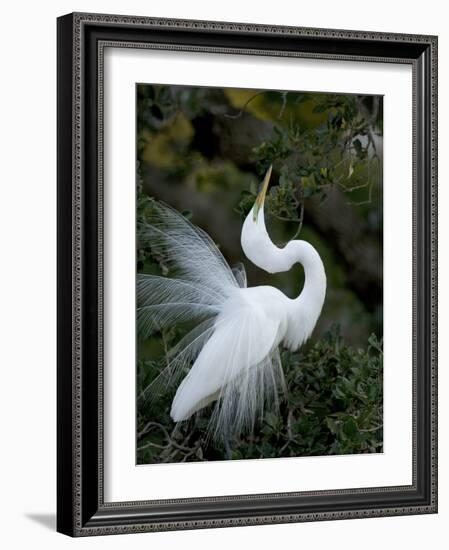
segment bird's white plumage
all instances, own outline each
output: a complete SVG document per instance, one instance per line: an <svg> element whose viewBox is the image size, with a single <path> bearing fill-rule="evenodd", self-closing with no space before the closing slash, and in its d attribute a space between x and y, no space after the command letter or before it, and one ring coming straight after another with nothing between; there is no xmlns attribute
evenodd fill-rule
<svg viewBox="0 0 449 550"><path fill-rule="evenodd" d="M264 219L263 204L268 178L266 178L262 199L249 214L243 225L241 242L245 254L254 264L271 273L290 269L294 263L301 262L305 272L305 287L298 298L290 299L277 289L269 286L246 288L246 273L242 266L232 269L208 235L170 207L154 201L153 214L140 232L141 238L148 238L153 253L160 256L175 277L144 275L138 277L138 322L140 336L144 338L154 331L186 321L196 322L196 326L169 352L169 365L160 378L148 390L154 389L160 381L175 384L183 377L172 404L171 415L174 421L184 420L211 403L216 402L210 429L215 435L224 437L252 427L268 403L275 401L284 384L279 352L280 343L295 350L309 337L316 323L324 301L326 282L323 264L316 250L306 241L292 241L282 249L273 244L266 230Z"/></svg>
<svg viewBox="0 0 449 550"><path fill-rule="evenodd" d="M240 386L246 386L245 381L249 375L248 371L261 363L274 352L285 332L286 324L285 315L273 316L271 305L275 304L279 291L269 286L247 289L238 289L223 305L222 310L216 318L213 333L201 351L193 367L178 389L172 406L171 415L175 421L187 419L198 408L197 404L208 400L212 396L222 397L234 387L234 392Z"/></svg>

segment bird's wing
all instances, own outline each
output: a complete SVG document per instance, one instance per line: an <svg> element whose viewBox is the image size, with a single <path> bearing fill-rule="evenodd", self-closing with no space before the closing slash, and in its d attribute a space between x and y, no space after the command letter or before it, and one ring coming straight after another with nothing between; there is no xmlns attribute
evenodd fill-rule
<svg viewBox="0 0 449 550"><path fill-rule="evenodd" d="M243 264L232 271L223 256L209 236L176 211L163 203L152 201L144 222L138 227L138 237L141 242L148 245L152 251L169 270L171 277L142 274L137 275L137 326L139 338L145 339L155 331L187 322L196 325L175 347L169 350L167 358L168 366L144 391L141 397L145 403L153 400L162 388L179 381L180 377L186 373L213 331L214 320L221 311L224 303L235 290L246 285L246 276Z"/></svg>
<svg viewBox="0 0 449 550"><path fill-rule="evenodd" d="M155 331L159 330L185 322L199 322L216 316L220 311L225 298L217 296L207 288L198 285L184 280L145 274L139 274L137 278L137 318L138 334L141 339L146 338Z"/></svg>
<svg viewBox="0 0 449 550"><path fill-rule="evenodd" d="M257 416L263 413L264 403L277 396L279 388L283 386L283 378L278 351L278 335L280 323L266 315L262 309L234 303L218 317L213 328L213 332L203 347L189 373L179 386L172 405L171 416L176 421L186 419L213 400L218 399L217 405L212 418L212 429L215 436L221 436L232 425L234 434L252 427Z"/></svg>
<svg viewBox="0 0 449 550"><path fill-rule="evenodd" d="M189 282L207 291L219 301L229 296L233 289L240 287L233 272L225 259L211 238L201 229L195 226L184 216L164 203L153 201L147 215L138 232L139 238L143 243L147 243L155 254L159 255L176 278Z"/></svg>

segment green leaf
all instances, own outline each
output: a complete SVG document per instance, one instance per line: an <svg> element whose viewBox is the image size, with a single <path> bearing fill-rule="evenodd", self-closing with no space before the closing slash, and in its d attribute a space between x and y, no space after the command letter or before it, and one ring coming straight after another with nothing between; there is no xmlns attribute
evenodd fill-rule
<svg viewBox="0 0 449 550"><path fill-rule="evenodd" d="M343 431L347 437L352 438L358 433L358 428L356 423L354 419L351 418L345 422L343 426Z"/></svg>

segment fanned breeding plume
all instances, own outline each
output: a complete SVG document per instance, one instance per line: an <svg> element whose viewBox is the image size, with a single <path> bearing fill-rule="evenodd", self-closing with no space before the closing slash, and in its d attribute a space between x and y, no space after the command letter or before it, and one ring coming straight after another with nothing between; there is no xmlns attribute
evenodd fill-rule
<svg viewBox="0 0 449 550"><path fill-rule="evenodd" d="M242 432L253 429L256 420L262 417L265 407L278 402L278 394L285 389L279 349L282 342L291 349L297 349L311 334L322 308L326 286L324 267L316 250L306 241L292 241L282 249L272 243L265 228L263 209L271 168L266 176L254 206L245 221L242 231L242 247L247 257L257 266L271 273L290 269L294 263L301 262L305 272L305 285L297 299L291 299L272 286L247 287L246 273L242 265L231 268L210 237L171 207L156 201L152 202L151 213L139 230L139 238L147 241L153 253L168 269L171 276L139 275L137 281L138 310L137 315L139 337L145 339L153 332L186 322L195 325L168 353L168 366L145 392L150 399L168 384L178 385L171 409L171 417L176 422L186 420L198 411L215 402L209 426L210 435L226 440Z"/></svg>

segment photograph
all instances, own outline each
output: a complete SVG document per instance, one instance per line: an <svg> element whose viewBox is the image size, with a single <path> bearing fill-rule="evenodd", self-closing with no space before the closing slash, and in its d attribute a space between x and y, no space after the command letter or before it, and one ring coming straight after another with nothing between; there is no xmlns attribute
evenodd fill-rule
<svg viewBox="0 0 449 550"><path fill-rule="evenodd" d="M167 84L136 83L136 465L152 464L383 453L383 96L314 91L204 87Z"/></svg>

